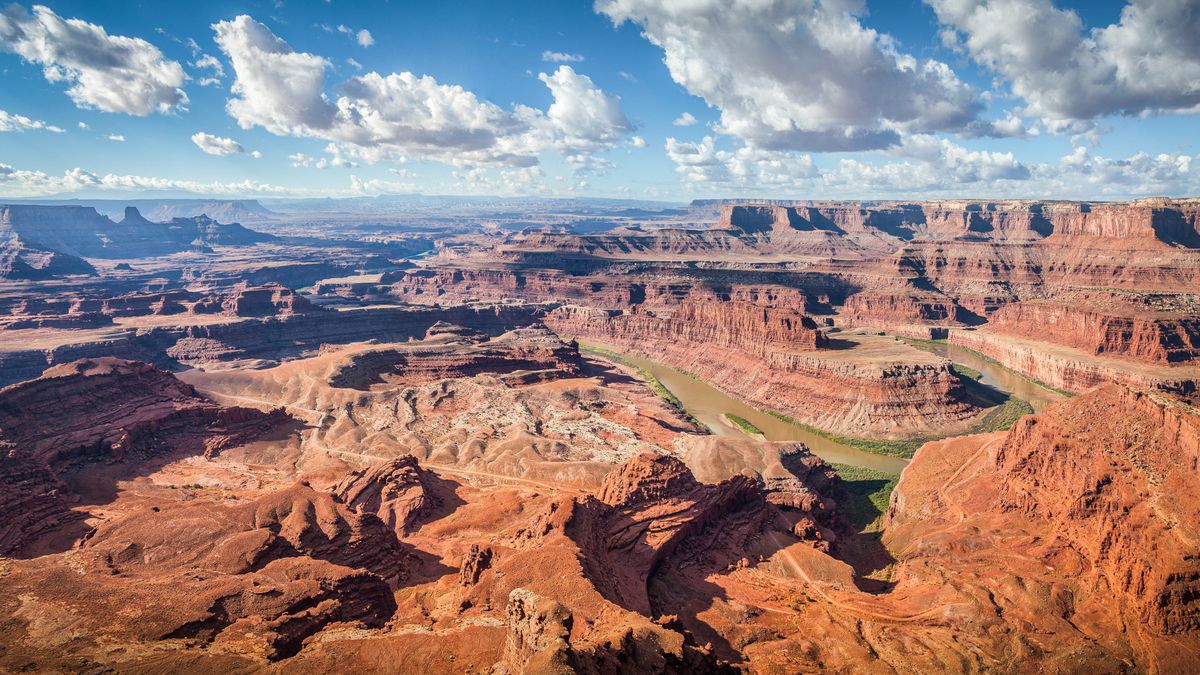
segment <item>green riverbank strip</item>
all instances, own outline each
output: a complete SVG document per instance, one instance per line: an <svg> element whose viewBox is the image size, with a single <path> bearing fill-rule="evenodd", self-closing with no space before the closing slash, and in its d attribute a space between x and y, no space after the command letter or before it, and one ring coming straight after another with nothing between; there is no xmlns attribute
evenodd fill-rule
<svg viewBox="0 0 1200 675"><path fill-rule="evenodd" d="M880 440L841 436L804 423L780 412L768 409L758 409L762 412L814 435L836 443L874 454L905 458L912 458L916 451L927 442L938 440L945 437L926 437L902 440ZM592 344L577 340L580 349L622 364L636 371L652 390L678 410L690 421L703 429L703 424L690 415L680 400L651 373L627 358L624 354ZM990 411L977 423L962 432L963 435L1006 430L1020 417L1035 412L1028 402L1010 396L1007 400ZM745 419L726 412L725 417L745 432L751 434L762 434L761 430ZM696 375L675 367L677 371L696 379L701 379ZM912 340L918 342L936 343L932 341ZM742 423L754 430L749 431Z"/></svg>
<svg viewBox="0 0 1200 675"><path fill-rule="evenodd" d="M989 356L968 347L950 342L944 339L932 340L893 335L894 338L914 346L921 345L949 345L969 353L989 363L1029 382L1045 389L1069 398L1075 396L1075 393L1060 389L1015 370ZM956 364L956 369L965 369L975 373L979 372ZM970 377L977 380L981 378Z"/></svg>
<svg viewBox="0 0 1200 675"><path fill-rule="evenodd" d="M577 340L578 347L583 351L600 355L608 359L622 364L636 371L653 393L662 398L675 408L692 423L701 428L706 428L688 412L681 401L649 371L633 362L620 353Z"/></svg>
<svg viewBox="0 0 1200 675"><path fill-rule="evenodd" d="M732 413L726 412L724 417L742 431L751 436L763 436L764 432L748 420Z"/></svg>
<svg viewBox="0 0 1200 675"><path fill-rule="evenodd" d="M902 440L882 440L848 437L828 432L812 426L773 410L762 409L763 412L802 429L812 434L837 443L875 454L906 458L912 458L917 450L926 443L946 438L946 436L926 437ZM966 435L1008 430L1019 417L1034 412L1032 406L1026 401L1011 396L988 412L976 423L961 432L961 435Z"/></svg>
<svg viewBox="0 0 1200 675"><path fill-rule="evenodd" d="M872 469L837 463L830 464L842 478L842 486L849 499L839 502L839 508L852 526L858 531L870 529L879 529L881 519L887 510L891 494L900 480L898 475Z"/></svg>

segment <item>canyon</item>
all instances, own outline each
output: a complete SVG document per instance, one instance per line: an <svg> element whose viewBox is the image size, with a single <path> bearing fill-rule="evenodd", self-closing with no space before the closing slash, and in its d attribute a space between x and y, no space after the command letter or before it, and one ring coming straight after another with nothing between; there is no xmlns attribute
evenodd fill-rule
<svg viewBox="0 0 1200 675"><path fill-rule="evenodd" d="M1200 201L1155 199L1124 203L728 201L640 211L625 204L511 213L466 202L451 214L414 209L391 226L367 214L338 223L241 200L0 206L0 547L0 671L453 672L1188 672L1200 648ZM675 379L704 383L721 409L701 411Z"/></svg>

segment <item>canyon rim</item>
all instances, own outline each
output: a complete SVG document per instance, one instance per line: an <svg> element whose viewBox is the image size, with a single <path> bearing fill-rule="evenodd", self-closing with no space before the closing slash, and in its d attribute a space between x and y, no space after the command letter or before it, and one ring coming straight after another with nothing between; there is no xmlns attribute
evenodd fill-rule
<svg viewBox="0 0 1200 675"><path fill-rule="evenodd" d="M317 3L149 4L136 10L67 0L0 11L0 672L177 673L1192 673L1200 656L1200 159L1192 140L1200 137L1200 4L1192 0L1129 0L1105 5L1067 0L685 2L636 0L555 3Z"/></svg>

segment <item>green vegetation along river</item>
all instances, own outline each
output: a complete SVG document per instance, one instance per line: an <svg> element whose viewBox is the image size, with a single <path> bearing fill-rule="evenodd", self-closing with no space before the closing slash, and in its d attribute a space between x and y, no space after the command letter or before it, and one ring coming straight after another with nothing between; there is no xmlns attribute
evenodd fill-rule
<svg viewBox="0 0 1200 675"><path fill-rule="evenodd" d="M870 453L819 436L803 428L766 413L724 393L706 382L667 365L630 355L608 345L597 345L600 356L610 351L619 354L621 360L650 374L679 401L685 411L717 435L746 438L745 433L724 420L722 416L728 413L747 421L763 433L766 439L772 441L801 441L815 454L829 462L855 466L898 475L908 463L906 459ZM580 345L586 350L588 345Z"/></svg>

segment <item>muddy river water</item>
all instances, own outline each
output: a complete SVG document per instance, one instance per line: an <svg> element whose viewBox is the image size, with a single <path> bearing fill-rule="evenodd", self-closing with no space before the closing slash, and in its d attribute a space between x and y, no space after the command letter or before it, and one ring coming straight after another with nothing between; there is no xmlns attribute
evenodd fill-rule
<svg viewBox="0 0 1200 675"><path fill-rule="evenodd" d="M809 447L812 452L828 462L845 464L899 474L910 460L866 452L817 435L804 428L777 418L726 394L705 382L667 365L628 354L603 344L605 349L621 353L623 359L649 372L678 398L687 412L717 435L744 438L745 434L725 421L723 414L731 413L747 420L762 431L768 441L800 441ZM983 373L983 383L1027 401L1038 411L1061 396L986 360L971 352L949 344L913 345Z"/></svg>

